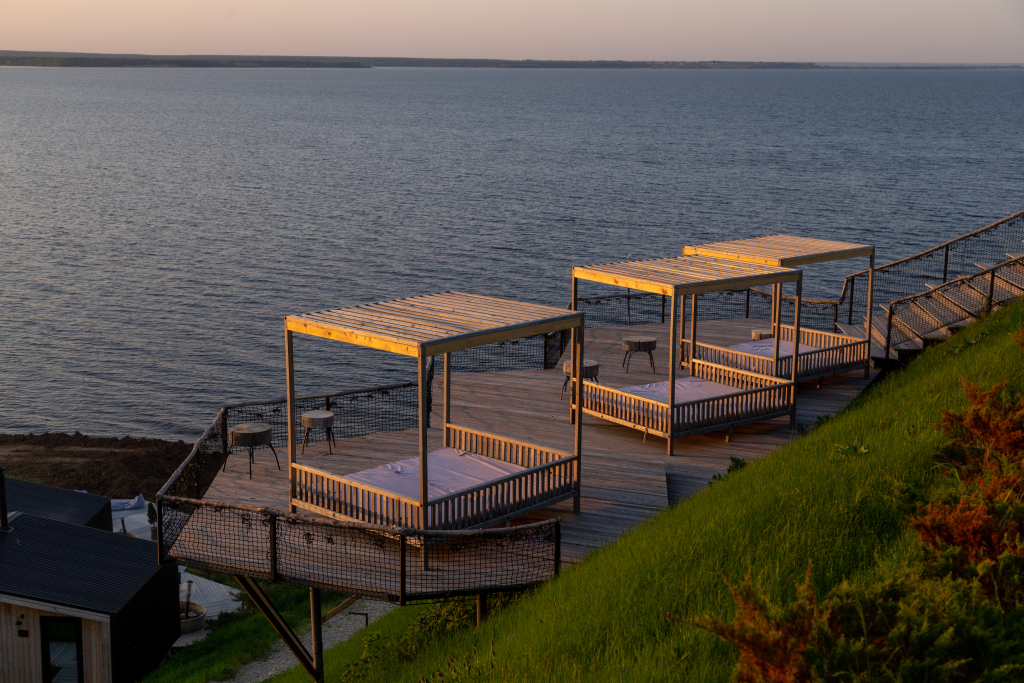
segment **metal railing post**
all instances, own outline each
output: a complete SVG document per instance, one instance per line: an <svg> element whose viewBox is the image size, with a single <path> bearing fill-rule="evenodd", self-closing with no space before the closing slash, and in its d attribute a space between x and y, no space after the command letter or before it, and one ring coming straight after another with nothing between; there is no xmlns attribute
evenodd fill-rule
<svg viewBox="0 0 1024 683"><path fill-rule="evenodd" d="M228 454L229 445L228 442L229 435L228 430L228 409L226 406L222 406L221 411L221 429L222 433L221 438L222 454L226 461Z"/></svg>
<svg viewBox="0 0 1024 683"><path fill-rule="evenodd" d="M994 287L996 276L996 270L994 266L991 271L988 296L986 303L986 315L992 312L994 301Z"/></svg>
<svg viewBox="0 0 1024 683"><path fill-rule="evenodd" d="M271 514L269 517L269 534L271 581L276 583L279 579L277 568L278 564L277 559L277 534L276 515Z"/></svg>
<svg viewBox="0 0 1024 683"><path fill-rule="evenodd" d="M944 249L944 262L942 280L943 283L947 282L949 254L949 245L947 244Z"/></svg>
<svg viewBox="0 0 1024 683"><path fill-rule="evenodd" d="M853 324L854 299L856 279L855 275L851 281L850 290L849 307L848 326Z"/></svg>
<svg viewBox="0 0 1024 683"><path fill-rule="evenodd" d="M750 306L750 294L751 290L748 286L746 293L745 317L745 318L749 320Z"/></svg>
<svg viewBox="0 0 1024 683"><path fill-rule="evenodd" d="M561 553L561 537L560 518L555 518L555 537L554 560L554 574L556 577L560 575Z"/></svg>
<svg viewBox="0 0 1024 683"><path fill-rule="evenodd" d="M399 536L400 542L400 555L399 596L399 606L405 606L406 602L406 563L407 549L406 536L404 532L400 532Z"/></svg>

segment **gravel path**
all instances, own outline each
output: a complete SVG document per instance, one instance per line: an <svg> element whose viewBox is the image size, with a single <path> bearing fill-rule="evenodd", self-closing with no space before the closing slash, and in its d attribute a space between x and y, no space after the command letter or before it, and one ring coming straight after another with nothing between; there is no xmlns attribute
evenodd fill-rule
<svg viewBox="0 0 1024 683"><path fill-rule="evenodd" d="M396 607L391 603L369 600L361 600L323 625L323 643L325 652L337 644L348 639L364 626L364 617L350 615L351 611L368 613L371 624ZM228 683L257 683L297 665L298 661L282 641L278 640L265 659L255 660L243 666ZM305 640L309 635L308 631L300 637L309 650L311 642Z"/></svg>

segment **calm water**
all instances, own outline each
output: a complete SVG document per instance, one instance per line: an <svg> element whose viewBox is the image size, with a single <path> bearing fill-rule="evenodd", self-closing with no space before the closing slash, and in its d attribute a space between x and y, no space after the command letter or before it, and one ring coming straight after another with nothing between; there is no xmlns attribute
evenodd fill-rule
<svg viewBox="0 0 1024 683"><path fill-rule="evenodd" d="M79 430L91 434L196 438L221 403L283 395L283 315L453 288L562 306L568 299L570 265L677 254L682 244L783 232L873 243L886 263L1024 208L1024 73L1017 71L790 71L242 70L3 69L0 74L0 432ZM297 340L299 392L359 387L414 378L413 361L318 340ZM808 293L835 297L841 276L867 265L851 261L809 272Z"/></svg>

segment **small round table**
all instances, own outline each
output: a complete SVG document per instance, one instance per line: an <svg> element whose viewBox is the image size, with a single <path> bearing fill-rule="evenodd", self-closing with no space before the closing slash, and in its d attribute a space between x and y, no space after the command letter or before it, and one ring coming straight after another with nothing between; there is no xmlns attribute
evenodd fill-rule
<svg viewBox="0 0 1024 683"><path fill-rule="evenodd" d="M581 380L592 380L599 384L598 377L600 367L599 362L590 360L584 360ZM572 363L568 361L563 363L563 372L565 378L559 400L563 397L565 388L567 387L571 379L572 371Z"/></svg>
<svg viewBox="0 0 1024 683"><path fill-rule="evenodd" d="M622 348L625 352L623 363L628 374L629 368L629 363L633 354L640 352L645 352L649 355L652 372L656 372L652 351L656 349L657 341L656 337L637 336L623 337L622 344Z"/></svg>
<svg viewBox="0 0 1024 683"><path fill-rule="evenodd" d="M252 478L252 466L254 459L254 448L261 446L269 446L273 453L279 470L281 469L278 457L272 443L272 425L260 422L253 422L236 425L229 428L229 442L231 446L238 446L249 449L249 477ZM224 468L226 472L226 459Z"/></svg>
<svg viewBox="0 0 1024 683"><path fill-rule="evenodd" d="M326 410L314 410L302 413L301 418L302 425L306 428L302 444L302 452L304 455L304 448L307 443L310 432L314 429L324 429L329 452L332 456L331 443L334 438L332 429L335 417L333 412Z"/></svg>

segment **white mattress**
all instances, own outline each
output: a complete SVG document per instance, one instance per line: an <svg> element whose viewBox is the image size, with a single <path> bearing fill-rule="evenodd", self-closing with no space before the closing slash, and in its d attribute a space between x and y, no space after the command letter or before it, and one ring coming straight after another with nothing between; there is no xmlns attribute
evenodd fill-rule
<svg viewBox="0 0 1024 683"><path fill-rule="evenodd" d="M452 448L445 448L427 453L428 473L428 500L433 500L513 474L524 471L525 467ZM420 463L419 456L343 476L343 479L359 484L373 486L404 497L419 501L420 493Z"/></svg>
<svg viewBox="0 0 1024 683"><path fill-rule="evenodd" d="M675 381L675 400L676 404L728 395L742 391L734 387L695 377L685 377ZM667 404L669 399L669 381L622 388L620 391L629 394Z"/></svg>
<svg viewBox="0 0 1024 683"><path fill-rule="evenodd" d="M774 358L774 339L769 338L735 345L729 347L730 349L768 358ZM789 341L780 341L779 346L779 359L791 357L793 353L793 343ZM801 344L799 348L800 353L807 353L820 350L816 347Z"/></svg>

